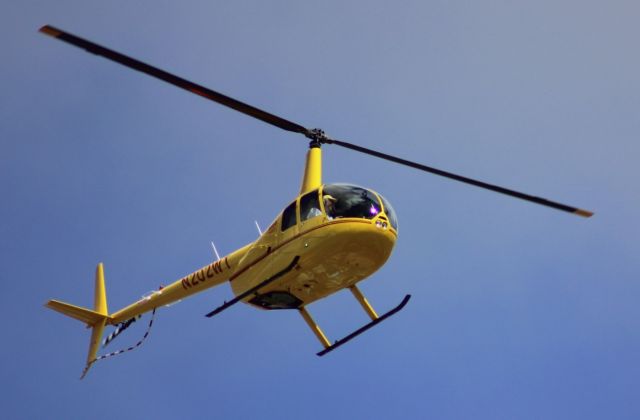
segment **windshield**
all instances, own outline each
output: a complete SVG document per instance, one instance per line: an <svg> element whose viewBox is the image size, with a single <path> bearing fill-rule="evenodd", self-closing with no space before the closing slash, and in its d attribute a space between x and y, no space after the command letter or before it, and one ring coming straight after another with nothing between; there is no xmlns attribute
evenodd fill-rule
<svg viewBox="0 0 640 420"><path fill-rule="evenodd" d="M384 209L385 214L387 215L390 223L393 228L397 231L398 229L398 224L397 217L395 211L391 205L388 200L386 200L383 196L378 194L382 202Z"/></svg>
<svg viewBox="0 0 640 420"><path fill-rule="evenodd" d="M381 206L375 194L370 191L360 187L342 184L324 185L322 195L323 203L328 217L331 219L345 217L350 217L372 219L381 212Z"/></svg>

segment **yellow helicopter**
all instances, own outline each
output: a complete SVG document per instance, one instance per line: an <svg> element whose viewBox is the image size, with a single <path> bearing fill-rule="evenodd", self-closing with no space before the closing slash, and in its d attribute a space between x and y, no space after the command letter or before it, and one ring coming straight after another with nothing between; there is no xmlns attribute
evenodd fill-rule
<svg viewBox="0 0 640 420"><path fill-rule="evenodd" d="M324 347L317 355L321 356L335 349L401 310L409 301L411 295L406 295L399 305L382 315L378 315L356 285L377 271L389 258L398 236L397 216L391 204L381 195L370 189L348 184L322 184L321 148L322 144L332 144L468 184L585 217L593 216L592 212L468 178L339 140L329 138L320 129L309 129L114 51L46 24L40 32L154 77L282 129L302 134L310 140L302 182L298 196L289 203L257 240L166 286L115 312L108 312L103 265L98 263L95 278L94 307L90 309L55 300L47 301L47 307L85 323L92 331L84 376L95 361L132 349L141 344L107 355L97 356L105 327L111 325L117 328L104 341L105 346L142 315L218 285L229 282L235 297L205 316L211 317L239 302L263 309L296 309ZM369 323L343 338L331 343L306 309L308 305L343 289L349 289L371 319Z"/></svg>

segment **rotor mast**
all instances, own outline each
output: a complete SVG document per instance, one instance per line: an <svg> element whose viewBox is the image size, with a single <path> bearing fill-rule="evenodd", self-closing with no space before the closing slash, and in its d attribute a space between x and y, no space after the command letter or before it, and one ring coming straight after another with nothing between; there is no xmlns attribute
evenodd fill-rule
<svg viewBox="0 0 640 420"><path fill-rule="evenodd" d="M307 136L312 139L309 145L309 149L306 156L306 160L303 177L300 190L300 195L318 188L322 185L322 159L321 144L320 140L324 134L321 130L315 129Z"/></svg>

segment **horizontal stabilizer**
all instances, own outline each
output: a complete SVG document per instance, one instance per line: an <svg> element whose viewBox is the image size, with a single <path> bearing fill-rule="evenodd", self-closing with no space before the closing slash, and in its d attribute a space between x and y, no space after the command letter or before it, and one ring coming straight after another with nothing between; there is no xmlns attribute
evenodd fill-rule
<svg viewBox="0 0 640 420"><path fill-rule="evenodd" d="M76 319L85 323L89 326L94 326L97 322L108 319L108 316L92 310L55 300L51 300L44 305L47 307L65 315Z"/></svg>

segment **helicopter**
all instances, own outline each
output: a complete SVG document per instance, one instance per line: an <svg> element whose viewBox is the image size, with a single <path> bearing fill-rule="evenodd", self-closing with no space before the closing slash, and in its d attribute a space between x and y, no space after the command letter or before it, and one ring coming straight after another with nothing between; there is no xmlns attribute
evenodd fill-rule
<svg viewBox="0 0 640 420"><path fill-rule="evenodd" d="M334 350L403 309L412 296L407 294L397 306L381 315L377 313L358 287L359 282L369 277L385 264L392 252L398 236L398 221L396 213L390 202L374 190L350 184L323 184L321 146L335 145L425 172L587 218L592 216L593 212L458 175L361 146L328 137L321 129L310 129L130 57L46 24L40 32L153 77L284 130L300 134L310 140L299 193L276 217L269 227L254 241L222 257L216 254L217 260L151 293L114 313L108 310L105 282L104 266L101 262L96 267L93 310L56 300L49 300L45 306L84 323L92 330L83 378L96 361L131 350L141 344L147 336L153 321L153 317L142 340L132 347L98 357L101 342L106 345L144 314L188 297L228 282L235 297L205 315L212 317L240 302L265 310L297 310L323 347L316 355L322 356ZM332 343L308 311L307 305L348 288L371 320L367 324ZM114 326L115 330L102 342L106 326Z"/></svg>

